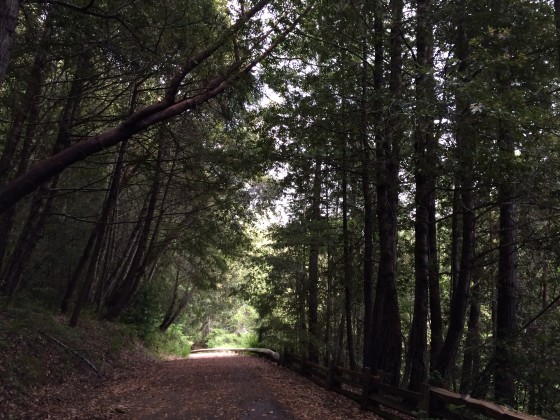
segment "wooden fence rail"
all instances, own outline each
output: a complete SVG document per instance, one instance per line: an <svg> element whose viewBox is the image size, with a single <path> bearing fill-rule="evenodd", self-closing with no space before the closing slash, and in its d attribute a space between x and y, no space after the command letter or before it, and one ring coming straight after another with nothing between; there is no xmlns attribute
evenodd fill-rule
<svg viewBox="0 0 560 420"><path fill-rule="evenodd" d="M283 354L281 358L283 365L308 377L321 386L339 393L360 403L363 409L373 411L388 419L403 419L395 411L417 418L436 418L464 420L483 417L497 419L535 420L540 418L519 412L492 402L476 399L426 384L422 385L421 392L416 392L396 387L383 383L383 372L372 372L367 368L362 372L356 372L341 368L332 363L327 367L313 363L289 354Z"/></svg>
<svg viewBox="0 0 560 420"><path fill-rule="evenodd" d="M353 371L337 366L332 362L326 367L297 357L288 353L280 354L269 349L253 348L219 348L194 350L190 353L207 352L249 352L264 356L307 377L319 385L328 389L339 393L360 403L363 409L373 411L385 418L390 419L403 420L395 411L417 418L439 418L457 420L465 420L483 417L494 419L523 420L535 420L540 418L519 412L492 402L476 399L426 384L422 385L421 392L416 392L396 387L383 383L383 372L372 372L368 367L361 372Z"/></svg>

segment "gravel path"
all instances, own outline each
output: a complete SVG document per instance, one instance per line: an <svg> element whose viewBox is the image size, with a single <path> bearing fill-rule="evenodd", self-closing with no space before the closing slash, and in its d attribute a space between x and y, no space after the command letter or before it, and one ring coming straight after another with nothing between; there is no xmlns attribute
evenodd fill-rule
<svg viewBox="0 0 560 420"><path fill-rule="evenodd" d="M188 358L161 362L148 362L112 379L92 385L68 400L60 399L56 405L53 400L37 418L70 419L212 419L355 419L380 419L372 413L361 411L356 403L335 393L326 391L296 373L261 358L224 353L205 354L201 353Z"/></svg>

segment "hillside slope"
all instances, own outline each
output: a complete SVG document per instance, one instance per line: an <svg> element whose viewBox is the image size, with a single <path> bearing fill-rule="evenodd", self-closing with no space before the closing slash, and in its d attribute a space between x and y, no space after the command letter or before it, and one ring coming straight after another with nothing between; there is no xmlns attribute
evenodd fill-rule
<svg viewBox="0 0 560 420"><path fill-rule="evenodd" d="M108 379L121 376L139 365L157 359L140 342L131 331L118 324L88 320L84 320L78 328L67 328L65 317L42 312L12 309L0 309L0 407L3 407L0 418L45 418L54 406L68 406L73 399L77 399L87 390Z"/></svg>

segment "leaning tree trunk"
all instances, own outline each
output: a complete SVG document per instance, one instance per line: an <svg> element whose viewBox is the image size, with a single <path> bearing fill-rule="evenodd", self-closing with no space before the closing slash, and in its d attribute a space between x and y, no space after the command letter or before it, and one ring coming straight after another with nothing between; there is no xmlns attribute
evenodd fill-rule
<svg viewBox="0 0 560 420"><path fill-rule="evenodd" d="M159 258L161 254L170 241L161 241L160 234L160 230L165 214L165 209L167 205L167 200L174 177L177 160L174 158L170 169L168 170L169 174L166 182L160 202L159 211L149 244L137 276L137 281L139 281L141 276L143 275L147 267L154 264ZM159 246L155 245L159 242Z"/></svg>
<svg viewBox="0 0 560 420"><path fill-rule="evenodd" d="M150 233L155 212L160 189L164 144L163 138L160 140L155 172L151 193L148 204L147 210L139 240L137 250L132 260L131 265L126 276L113 292L107 303L108 305L105 319L112 320L119 316L128 304L139 286L140 273L143 269L142 265L148 248Z"/></svg>
<svg viewBox="0 0 560 420"><path fill-rule="evenodd" d="M124 165L124 157L126 153L127 145L128 141L123 141L120 146L110 183L108 192L103 204L100 218L91 232L85 247L71 278L69 279L64 296L61 303L61 310L63 313L67 312L70 301L78 284L83 271L88 261L92 260L97 263L110 215L116 205L118 197ZM77 325L82 306L84 302L80 295L74 309L70 323L71 327ZM136 106L138 91L140 83L136 83L132 93L129 108L129 116L133 112ZM83 284L88 284L92 282L91 273L91 262L85 277ZM87 296L85 290L83 300ZM91 284L87 289L91 288Z"/></svg>
<svg viewBox="0 0 560 420"><path fill-rule="evenodd" d="M176 320L181 314L184 310L188 304L190 300L192 295L192 291L186 290L183 295L179 300L179 284L180 272L178 269L175 279L173 294L172 299L170 303L162 321L159 327L160 331L165 332Z"/></svg>
<svg viewBox="0 0 560 420"><path fill-rule="evenodd" d="M124 166L124 156L126 152L127 141L121 144L107 196L104 202L101 215L92 232L74 275L69 284L67 290L63 304L69 300L81 274L79 269L85 267L85 263L81 264L83 260L89 259L89 265L85 276L71 317L68 324L73 328L77 325L82 309L92 289L95 278L95 268L98 263L101 254L110 215L117 201L118 197L120 183ZM91 258L89 256L91 248Z"/></svg>
<svg viewBox="0 0 560 420"><path fill-rule="evenodd" d="M4 272L4 280L15 287L19 287L25 268L29 263L52 208L56 189L61 175L57 175L48 183L40 187L34 196L27 218L16 245ZM87 68L87 55L81 55L78 60L69 92L58 123L58 133L50 155L54 155L69 144L70 136L70 128L73 122L73 116L80 105L84 82L83 76ZM19 167L17 171L18 175L24 174L28 167L34 146L39 112L37 101L33 102L29 112L28 126L24 138ZM17 206L14 206L5 213L3 217L8 217L15 211Z"/></svg>
<svg viewBox="0 0 560 420"><path fill-rule="evenodd" d="M139 213L138 219L135 224L130 233L127 237L125 249L119 257L109 275L110 282L105 286L105 295L104 300L110 300L114 290L119 286L121 281L127 276L135 256L138 250L139 240L144 223L143 223L148 206L149 201L149 197L147 197Z"/></svg>
<svg viewBox="0 0 560 420"><path fill-rule="evenodd" d="M191 97L181 98L179 93L184 79L218 50L237 32L246 27L251 18L269 4L271 0L260 0L230 27L226 29L205 49L194 55L178 68L171 80L164 96L160 101L147 106L131 115L114 128L72 145L56 155L39 163L22 175L4 186L0 191L0 213L4 212L25 196L71 165L105 149L115 145L159 123L170 119L202 105L219 95L234 84L242 77L250 72L256 65L269 57L279 45L292 32L303 17L311 10L313 3L309 5L280 34L274 34L267 49L259 53L256 57L248 55L222 69L222 71L198 90L198 93Z"/></svg>

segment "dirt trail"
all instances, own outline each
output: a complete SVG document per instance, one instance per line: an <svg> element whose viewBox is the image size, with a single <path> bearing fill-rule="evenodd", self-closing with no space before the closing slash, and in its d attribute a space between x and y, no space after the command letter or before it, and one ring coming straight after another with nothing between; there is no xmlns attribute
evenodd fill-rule
<svg viewBox="0 0 560 420"><path fill-rule="evenodd" d="M254 419L379 419L374 414L361 411L357 404L334 393L325 390L293 372L261 358L223 353L207 354L202 353L184 359L161 362L149 362L118 377L92 385L67 400L61 395L50 399L42 411L32 418L73 419Z"/></svg>
<svg viewBox="0 0 560 420"><path fill-rule="evenodd" d="M192 355L188 360L178 360L165 363L155 377L150 378L149 387L140 399L135 392L126 396L131 399L124 403L129 409L128 416L137 419L204 419L213 418L232 419L236 418L249 419L267 417L275 419L294 419L293 415L287 412L256 373L264 368L262 361L256 362L250 358L217 353Z"/></svg>

